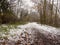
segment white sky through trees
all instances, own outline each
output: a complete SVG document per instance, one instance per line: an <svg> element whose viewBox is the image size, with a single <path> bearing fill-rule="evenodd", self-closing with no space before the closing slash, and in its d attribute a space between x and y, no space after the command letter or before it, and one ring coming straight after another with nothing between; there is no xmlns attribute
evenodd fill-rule
<svg viewBox="0 0 60 45"><path fill-rule="evenodd" d="M20 3L20 0L9 0L7 1L12 2L11 5L15 5L15 7L13 7L13 9L14 11L19 10L21 9L19 8L23 8L24 10L28 10L29 14L31 11L36 12L36 9L34 9L34 6L37 4L35 3L40 1L38 0L21 0L23 4L22 5L21 7L20 4L17 3ZM56 2L54 2L56 5L57 1L57 0L53 0ZM60 0L58 0L59 4L60 2ZM59 5L58 7L60 7Z"/></svg>

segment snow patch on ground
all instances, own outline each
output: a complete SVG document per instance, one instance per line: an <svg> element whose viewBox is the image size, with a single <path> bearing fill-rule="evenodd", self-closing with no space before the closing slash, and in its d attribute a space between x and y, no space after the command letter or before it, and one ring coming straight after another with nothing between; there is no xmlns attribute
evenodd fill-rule
<svg viewBox="0 0 60 45"><path fill-rule="evenodd" d="M34 28L35 28L40 30L41 29L45 31L49 31L48 32L56 34L57 32L57 28L45 25L38 24L36 22L30 23L29 23L25 25L16 26L19 28L19 27L23 29L24 27L24 29L27 28L31 28L29 29Z"/></svg>
<svg viewBox="0 0 60 45"><path fill-rule="evenodd" d="M10 40L15 41L17 41L22 37L20 36L25 37L27 32L29 35L33 34L34 29L35 30L38 31L43 34L48 35L47 33L51 33L52 35L56 35L56 34L60 35L60 32L57 28L45 25L38 24L35 22L31 23L30 23L23 25L18 25L17 28L11 29L10 30L8 33L8 35L2 34L3 38L5 36L6 37ZM29 37L32 38L32 37L33 36ZM59 33L58 34L58 32L59 32ZM22 40L23 40L23 39L22 38Z"/></svg>

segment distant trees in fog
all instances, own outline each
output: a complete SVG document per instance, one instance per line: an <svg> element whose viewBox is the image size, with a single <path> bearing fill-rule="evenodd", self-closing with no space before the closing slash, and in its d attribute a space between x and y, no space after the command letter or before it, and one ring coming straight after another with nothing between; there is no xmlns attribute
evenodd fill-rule
<svg viewBox="0 0 60 45"><path fill-rule="evenodd" d="M39 2L37 8L40 15L40 22L41 24L45 24L53 26L57 26L56 27L60 25L59 23L60 21L57 20L60 20L59 16L58 18L58 0L57 1L57 6L55 7L54 6L54 0L51 1L52 0L49 0L49 2L46 1L48 0L44 0L42 4L42 1L39 5ZM41 1L43 0L39 0ZM57 8L55 9L53 8Z"/></svg>
<svg viewBox="0 0 60 45"><path fill-rule="evenodd" d="M39 2L37 6L38 13L37 14L33 12L32 12L29 15L27 10L25 10L20 7L22 6L22 0L18 0L19 9L16 9L17 12L17 14L15 14L13 13L13 10L11 10L11 6L10 5L9 2L7 2L7 0L0 0L0 23L14 23L18 21L27 21L28 22L28 21L34 22L35 21L35 22L40 22L41 24L47 24L47 25L56 26L56 27L60 25L59 21L60 22L60 18L58 17L59 14L58 14L58 11L59 9L58 9L58 0L57 0L57 6L56 7L54 7L54 0L51 1L51 0L47 1L47 0L40 0L40 3ZM38 16L38 15L40 15ZM13 7L12 8L13 8ZM54 8L55 8L55 9ZM39 14L38 14L39 13ZM40 16L40 17L39 17ZM18 17L19 17L19 18Z"/></svg>
<svg viewBox="0 0 60 45"><path fill-rule="evenodd" d="M0 24L11 23L16 21L17 19L17 18L13 13L10 6L9 2L6 1L8 0L0 0Z"/></svg>

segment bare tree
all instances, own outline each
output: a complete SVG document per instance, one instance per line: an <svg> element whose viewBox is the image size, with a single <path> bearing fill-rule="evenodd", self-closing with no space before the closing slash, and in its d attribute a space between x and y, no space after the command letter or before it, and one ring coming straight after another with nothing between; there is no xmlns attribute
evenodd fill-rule
<svg viewBox="0 0 60 45"><path fill-rule="evenodd" d="M58 24L57 19L58 19L57 15L59 14L57 14L58 10L58 0L57 0L57 4L55 16L55 23L54 24L57 28Z"/></svg>
<svg viewBox="0 0 60 45"><path fill-rule="evenodd" d="M46 10L47 0L44 0L43 9L43 24L46 24Z"/></svg>
<svg viewBox="0 0 60 45"><path fill-rule="evenodd" d="M49 25L53 25L53 16L52 18L53 14L53 10L54 0L52 0L52 3L50 9L51 14L50 15L50 21Z"/></svg>

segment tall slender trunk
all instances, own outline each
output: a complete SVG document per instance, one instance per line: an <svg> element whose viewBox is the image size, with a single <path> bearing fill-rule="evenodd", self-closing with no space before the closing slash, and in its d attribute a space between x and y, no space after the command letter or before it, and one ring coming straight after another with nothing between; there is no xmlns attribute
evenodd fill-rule
<svg viewBox="0 0 60 45"><path fill-rule="evenodd" d="M43 11L43 24L46 24L46 2L47 4L46 0L44 0Z"/></svg>
<svg viewBox="0 0 60 45"><path fill-rule="evenodd" d="M57 21L57 17L58 13L57 15L58 7L58 0L57 0L57 4L55 16L55 24L54 24L57 28L58 24Z"/></svg>
<svg viewBox="0 0 60 45"><path fill-rule="evenodd" d="M54 0L52 0L51 12L50 19L50 25L53 25L53 16L52 18L53 14L53 10Z"/></svg>

